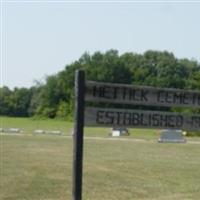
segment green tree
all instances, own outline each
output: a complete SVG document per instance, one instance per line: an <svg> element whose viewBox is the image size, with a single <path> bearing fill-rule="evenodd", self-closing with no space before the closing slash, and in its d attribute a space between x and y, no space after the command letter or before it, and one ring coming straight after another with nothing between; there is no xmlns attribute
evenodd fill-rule
<svg viewBox="0 0 200 200"><path fill-rule="evenodd" d="M68 119L72 119L74 104L74 80L75 70L80 69L84 70L86 73L86 79L95 81L117 83L122 83L140 85L144 85L162 87L188 89L200 89L200 66L198 62L194 60L176 58L172 53L165 51L155 51L151 50L147 51L143 54L138 54L130 52L119 55L118 51L112 49L103 53L98 51L91 55L86 52L77 60L70 64L66 65L65 69L53 75L47 77L45 83L36 85L28 89L26 88L16 88L12 91L7 87L0 88L0 115L27 116L40 115L53 118L58 117Z"/></svg>

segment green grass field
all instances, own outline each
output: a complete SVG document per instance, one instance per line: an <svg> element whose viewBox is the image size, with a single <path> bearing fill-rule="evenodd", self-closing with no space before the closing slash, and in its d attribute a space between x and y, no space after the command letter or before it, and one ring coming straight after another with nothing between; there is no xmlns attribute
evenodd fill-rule
<svg viewBox="0 0 200 200"><path fill-rule="evenodd" d="M59 120L45 119L24 118L1 117L0 117L0 128L19 128L25 134L32 134L36 129L40 129L48 131L49 130L59 130L65 135L71 135L73 128L73 123ZM130 136L135 138L154 139L158 138L160 136L159 135L158 131L151 129L130 129ZM111 130L108 128L99 128L87 127L84 132L86 136L90 136L95 137L95 136L102 137L108 137L109 133Z"/></svg>
<svg viewBox="0 0 200 200"><path fill-rule="evenodd" d="M85 130L86 136L84 142L83 194L83 200L126 200L139 199L172 200L176 199L180 200L199 199L200 195L200 145L199 140L196 142L189 142L185 144L161 144L156 142L157 134L156 130L131 130L131 136L124 140L113 139L107 136L109 129L88 128ZM4 134L0 134L0 200L70 200L72 187L72 156L73 142L71 137L66 137L73 127L72 123L67 123L63 121L54 121L44 120L39 122L41 127L55 129L54 123L61 128L66 131L64 136L32 135L32 131L35 127L35 121L31 119L1 118L1 124L4 127L16 127L26 129L25 133L20 135ZM140 137L144 140L133 140Z"/></svg>

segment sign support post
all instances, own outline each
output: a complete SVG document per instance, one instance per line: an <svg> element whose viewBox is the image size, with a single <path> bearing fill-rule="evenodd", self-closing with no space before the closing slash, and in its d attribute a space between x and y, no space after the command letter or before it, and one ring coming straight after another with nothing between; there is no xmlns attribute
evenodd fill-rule
<svg viewBox="0 0 200 200"><path fill-rule="evenodd" d="M81 71L77 70L75 76L75 116L74 133L73 138L74 142L73 153L73 183L72 200L81 200L82 198L82 181L83 151L83 145L84 125L84 105L85 85L85 75L84 71Z"/></svg>

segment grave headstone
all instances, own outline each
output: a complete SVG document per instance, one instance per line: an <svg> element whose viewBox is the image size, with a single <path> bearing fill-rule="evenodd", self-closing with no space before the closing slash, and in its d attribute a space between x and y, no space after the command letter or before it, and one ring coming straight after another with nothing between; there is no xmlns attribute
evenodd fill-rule
<svg viewBox="0 0 200 200"><path fill-rule="evenodd" d="M112 127L111 136L115 137L124 136L129 136L129 133L127 128L118 128L114 127L113 129Z"/></svg>
<svg viewBox="0 0 200 200"><path fill-rule="evenodd" d="M16 128L7 128L2 130L4 131L2 132L9 133L14 133L12 134L20 133L20 129Z"/></svg>
<svg viewBox="0 0 200 200"><path fill-rule="evenodd" d="M38 130L34 130L34 134L45 134L45 131L40 129L36 129Z"/></svg>
<svg viewBox="0 0 200 200"><path fill-rule="evenodd" d="M58 135L62 135L62 132L58 130L54 130L52 131L45 131L45 134Z"/></svg>
<svg viewBox="0 0 200 200"><path fill-rule="evenodd" d="M166 130L162 130L160 134L160 139L159 137L158 142L163 143L186 143L186 139L185 139L183 134L181 130L172 130L168 129Z"/></svg>

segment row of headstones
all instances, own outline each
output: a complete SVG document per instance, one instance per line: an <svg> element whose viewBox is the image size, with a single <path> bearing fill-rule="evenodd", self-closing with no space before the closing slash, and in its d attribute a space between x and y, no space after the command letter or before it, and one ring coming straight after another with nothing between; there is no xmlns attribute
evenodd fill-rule
<svg viewBox="0 0 200 200"><path fill-rule="evenodd" d="M34 130L33 133L34 135L41 134L47 134L56 135L60 135L64 134L62 132L58 130L48 131L37 129L39 130ZM5 133L10 133L14 134L23 133L23 131L18 128L0 128L0 132Z"/></svg>
<svg viewBox="0 0 200 200"><path fill-rule="evenodd" d="M186 143L186 138L184 137L186 134L186 132L181 130L176 130L164 129L160 131L160 139L159 137L158 142L163 143ZM111 136L115 137L122 136L126 136L124 135L128 136L129 134L128 129L121 129L123 128L119 129L119 128L117 129L112 129Z"/></svg>
<svg viewBox="0 0 200 200"><path fill-rule="evenodd" d="M62 132L58 130L51 131L39 130L40 129L36 130L32 133L35 134L37 135L38 134L47 134L58 135L62 135Z"/></svg>
<svg viewBox="0 0 200 200"><path fill-rule="evenodd" d="M182 133L182 131L178 130L163 130L162 132L161 130L160 139L159 137L158 142L162 142L165 143L169 142L173 142L178 143L176 142L185 143L186 141ZM62 135L62 132L58 130L51 131L47 131L39 129L35 130L34 130L33 134L36 135L41 135L39 134L45 135L43 134L58 135ZM22 133L23 131L17 128L0 128L0 132L16 134L18 133ZM115 136L117 135L112 135ZM120 136L119 134L118 136Z"/></svg>

